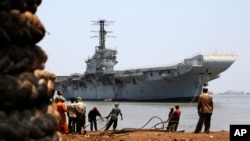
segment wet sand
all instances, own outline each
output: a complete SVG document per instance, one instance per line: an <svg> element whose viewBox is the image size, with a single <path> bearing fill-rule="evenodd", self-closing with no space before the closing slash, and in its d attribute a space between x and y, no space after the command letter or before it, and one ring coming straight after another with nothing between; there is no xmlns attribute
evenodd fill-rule
<svg viewBox="0 0 250 141"><path fill-rule="evenodd" d="M209 134L203 133L195 134L191 132L180 131L178 132L169 132L158 130L119 130L115 131L87 131L87 134L83 135L75 134L69 134L67 135L63 134L61 135L62 139L62 141L229 141L229 132L227 131L222 131L210 132Z"/></svg>

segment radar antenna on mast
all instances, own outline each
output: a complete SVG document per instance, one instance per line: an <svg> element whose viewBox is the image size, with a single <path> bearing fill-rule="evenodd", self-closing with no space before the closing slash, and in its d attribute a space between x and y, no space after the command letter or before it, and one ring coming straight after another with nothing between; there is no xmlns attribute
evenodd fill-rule
<svg viewBox="0 0 250 141"><path fill-rule="evenodd" d="M107 33L112 33L112 31L106 31L104 28L104 26L108 26L114 23L116 21L97 20L99 21L90 21L93 22L93 25L98 25L100 26L100 30L98 31L91 31L94 32L99 32L99 35L93 36L92 37L92 38L97 37L99 37L99 44L98 48L101 49L105 49L105 37L114 37L115 39L115 36L106 36Z"/></svg>

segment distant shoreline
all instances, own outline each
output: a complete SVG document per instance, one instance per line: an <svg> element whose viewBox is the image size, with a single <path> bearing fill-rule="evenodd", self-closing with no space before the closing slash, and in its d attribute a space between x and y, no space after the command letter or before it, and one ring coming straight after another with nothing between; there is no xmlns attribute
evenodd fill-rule
<svg viewBox="0 0 250 141"><path fill-rule="evenodd" d="M218 93L214 95L250 95L249 91L248 93Z"/></svg>

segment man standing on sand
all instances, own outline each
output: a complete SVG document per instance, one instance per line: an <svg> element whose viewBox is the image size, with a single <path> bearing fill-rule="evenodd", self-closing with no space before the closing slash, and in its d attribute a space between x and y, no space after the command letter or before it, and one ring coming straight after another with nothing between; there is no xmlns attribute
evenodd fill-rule
<svg viewBox="0 0 250 141"><path fill-rule="evenodd" d="M169 129L168 127L169 130L167 131L177 131L177 129L178 127L181 114L181 109L180 111L179 105L175 105L175 109L171 116L170 117L168 123L169 121L168 125Z"/></svg>
<svg viewBox="0 0 250 141"><path fill-rule="evenodd" d="M203 87L203 93L199 96L197 109L198 111L199 119L195 129L194 133L200 133L202 129L203 123L205 126L204 131L205 133L209 133L210 132L210 128L211 118L213 110L213 100L212 96L208 93L208 89L207 87Z"/></svg>
<svg viewBox="0 0 250 141"><path fill-rule="evenodd" d="M74 98L72 98L70 99L71 103L67 105L67 109L68 123L69 132L71 133L75 133L76 131L76 117L77 119L75 104L76 99Z"/></svg>
<svg viewBox="0 0 250 141"><path fill-rule="evenodd" d="M171 129L172 127L172 123L169 122L174 111L174 106L171 106L170 109L168 116L167 123L168 121L167 130L168 131L173 130Z"/></svg>
<svg viewBox="0 0 250 141"><path fill-rule="evenodd" d="M64 102L66 100L62 97L56 97L55 101L56 103L57 110L60 115L59 126L58 124L57 131L58 131L62 133L68 134L69 132L68 125L66 120L66 116L65 114L67 111L67 107Z"/></svg>
<svg viewBox="0 0 250 141"><path fill-rule="evenodd" d="M81 129L84 128L84 134L86 134L85 126L86 114L86 105L82 102L82 98L81 97L77 97L75 105L76 113L76 132L80 134L81 134Z"/></svg>
<svg viewBox="0 0 250 141"><path fill-rule="evenodd" d="M114 107L106 118L109 119L107 118L111 117L105 129L106 132L110 127L113 123L113 130L116 130L118 120L118 116L120 113L121 119L122 121L123 119L122 114L120 108L118 108L119 104L117 103L115 103L115 107Z"/></svg>
<svg viewBox="0 0 250 141"><path fill-rule="evenodd" d="M97 130L97 124L96 117L99 116L102 120L103 122L103 119L100 112L99 111L96 107L93 107L93 109L89 111L88 115L88 119L90 123L90 130L93 131L93 125L95 130L96 132Z"/></svg>

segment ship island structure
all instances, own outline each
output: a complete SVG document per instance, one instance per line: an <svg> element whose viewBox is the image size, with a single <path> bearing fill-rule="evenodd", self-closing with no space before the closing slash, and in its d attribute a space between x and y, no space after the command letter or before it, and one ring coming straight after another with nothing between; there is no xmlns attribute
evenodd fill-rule
<svg viewBox="0 0 250 141"><path fill-rule="evenodd" d="M203 86L207 86L209 81L219 78L221 73L229 68L237 59L237 55L231 53L229 54L199 54L193 57L184 59L184 61L172 66L165 66L145 68L125 70L114 70L114 66L118 63L117 58L117 51L114 49L105 48L105 39L108 32L104 27L112 23L112 22L104 20L99 20L97 21L93 21L94 25L99 25L100 28L98 32L99 41L99 45L95 47L95 52L93 56L85 61L86 65L86 71L82 74L74 73L69 76L57 76L55 81L56 89L62 91L63 95L66 99L81 97L85 100L96 101L133 101L164 102L195 102L202 91Z"/></svg>

